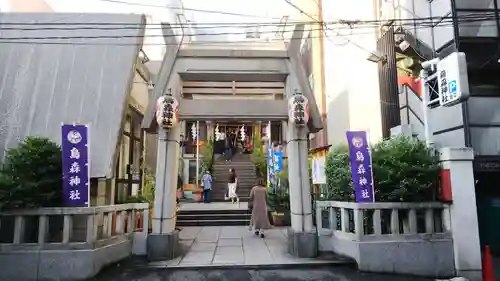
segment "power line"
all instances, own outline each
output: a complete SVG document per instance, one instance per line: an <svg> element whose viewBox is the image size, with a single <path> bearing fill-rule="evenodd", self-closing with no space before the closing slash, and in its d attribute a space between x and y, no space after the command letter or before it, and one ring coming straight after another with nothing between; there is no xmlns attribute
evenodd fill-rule
<svg viewBox="0 0 500 281"><path fill-rule="evenodd" d="M111 42L105 39L137 39L154 38L154 37L161 38L176 37L179 35L97 35L95 36L61 36L21 37L6 37L0 38L0 43L43 45L85 45L89 46L96 45L123 46L133 45L148 46L177 46L177 44L159 43L147 43L139 42L135 43L131 42ZM209 45L213 46L218 44L222 46L226 46L231 43L255 43L278 42L283 42L283 38L271 38L263 40L246 40L238 41L234 40L228 41L196 41L188 43L193 46L200 45ZM229 35L243 35L247 33L228 32L226 33L215 33L193 34L188 34L183 36L206 36ZM375 34L374 30L369 32L357 32L352 34L352 36L360 35ZM319 36L312 36L309 38L325 38L327 35L321 35ZM79 42L70 42L66 40L76 39ZM83 42L80 40L90 40L93 42ZM265 33L275 34L271 31L270 31ZM314 30L324 30L321 28L319 29L311 29ZM490 26L496 26L496 24L491 24ZM99 42L99 39L106 42ZM482 27L487 26L483 24Z"/></svg>
<svg viewBox="0 0 500 281"><path fill-rule="evenodd" d="M299 7L295 5L289 0L283 0L287 3L296 9L301 13L312 19L314 21L320 24L326 28L327 30L328 28L324 23L318 22L318 20L313 17ZM372 55L375 55L372 51L368 50L360 45L354 42L348 38L347 37L343 37L346 39L347 43L350 43L363 50L367 52ZM326 33L326 31L325 30L325 35L328 39L329 38ZM334 44L336 43L331 40L328 41L330 41ZM339 35L339 32L337 32L337 35ZM347 44L342 44L345 45Z"/></svg>
<svg viewBox="0 0 500 281"><path fill-rule="evenodd" d="M328 30L330 30L325 22L321 22L317 19L316 19L307 13L302 9L294 4L289 0L284 0L286 3L298 11L302 14L313 20L315 23L319 24L324 28ZM342 45L340 44L334 43L332 39L327 36L326 30L323 30L323 33L325 33L326 38L334 44L337 45ZM339 31L337 31L336 33L337 37L339 35ZM346 44L341 44L344 45Z"/></svg>
<svg viewBox="0 0 500 281"><path fill-rule="evenodd" d="M44 36L6 37L0 38L0 43L35 44L52 44L97 45L151 45L150 43L139 42L135 43L131 42L96 42L91 39L120 39L133 38L140 39L157 37L161 38L172 37L181 35L154 35L150 34L140 35L117 35L116 32L104 35L80 36ZM145 25L132 24L135 26L121 27L123 26L113 27L105 27L97 26L91 27L85 26L81 26L74 28L63 27L55 28L46 28L42 27L26 28L11 27L4 28L0 27L0 31L5 30L38 31L36 30L73 30L84 29L111 30L134 29L144 29ZM356 21L358 25L348 25L352 35L375 34L374 30L365 33L359 32L353 33L353 30L357 30L365 28L377 28L381 26L377 25L365 25L359 24L365 21ZM217 32L215 33L205 33L183 34L186 36L192 36L196 37L224 35L243 35L247 32ZM476 17L466 16L456 21L469 23L483 21L489 21L488 17ZM442 17L440 26L446 26L446 24L453 24L453 18L449 17ZM429 28L430 26L422 24L417 25L411 24L411 28ZM325 32L325 36L309 36L312 38L330 38ZM283 41L282 37L274 39L266 39L269 41ZM67 42L71 39L79 39L79 42ZM274 31L262 31L263 34L267 33L274 34ZM312 31L317 30L324 31L323 27L316 29L309 29ZM153 45L165 46L169 44L162 43ZM92 42L80 42L85 39L94 41ZM198 41L190 44L200 44L199 40ZM205 43L213 45L214 42L205 42ZM55 42L50 42L46 40L58 40ZM488 26L488 24L481 24L482 27ZM246 43L253 42L250 40L245 40ZM263 42L263 40L253 41L256 42ZM496 23L490 25L496 27ZM345 38L345 35L337 35ZM427 20L427 18L420 18L423 20ZM473 25L469 24L467 26L471 27ZM228 42L218 43L227 44ZM40 40L35 42L31 40ZM94 25L98 23L90 23ZM374 21L366 21L369 22L376 22Z"/></svg>
<svg viewBox="0 0 500 281"><path fill-rule="evenodd" d="M333 21L314 21L315 23L319 23L325 25L341 25L349 27L355 27L363 25L370 25L376 27L388 22L392 24L414 24L412 23L435 25L437 22L455 20L462 20L467 22L472 21L496 20L496 15L493 13L469 14L455 16L446 16L442 17L438 16L430 17L421 17L402 19L392 18L394 19L378 20L361 20L346 20L340 19ZM141 23L119 22L73 22L69 21L63 22L58 22L50 21L48 22L1 22L0 25L4 25L8 26L12 25L17 26L59 26L63 25L82 26L117 26L120 28L123 26L141 26L145 25ZM284 23L269 21L265 22L254 22L250 23L244 22L199 22L177 23L167 23L173 27L183 27L190 26L194 27L207 26L215 27L228 26L274 26L298 24L311 24L311 21L288 21ZM151 23L147 26L156 26L161 27L162 23ZM316 20L312 16L311 19Z"/></svg>
<svg viewBox="0 0 500 281"><path fill-rule="evenodd" d="M146 34L142 35L131 35L101 34L99 35L89 35L85 36L81 35L59 36L36 36L14 37L0 37L0 40L49 40L53 39L57 40L78 39L109 39L142 38L150 38L159 37L161 38L176 37L181 35ZM185 36L206 36L229 35L244 35L248 32L244 31L240 32L225 32L203 33L182 34ZM369 32L365 33L361 32L353 33L351 35L358 35L373 34L373 32ZM276 31L262 31L261 34L274 34ZM321 31L324 29L320 27L315 29L309 29L312 31ZM46 30L42 29L34 28L29 30L33 31ZM104 30L100 28L96 27L92 29ZM66 28L61 29L55 29L58 30L66 30ZM337 35L340 36L345 37L345 35ZM325 36L321 36L321 38L327 37ZM293 31L293 29L286 31ZM487 26L482 24L481 26ZM353 30L358 28L352 28ZM419 27L422 28L427 28L425 27ZM1 27L0 31L3 30Z"/></svg>
<svg viewBox="0 0 500 281"><path fill-rule="evenodd" d="M323 26L328 29L324 22L321 22L316 19L310 15L301 8L295 5L289 0L283 0L288 4L293 7L301 13L305 15L310 18L317 23L321 24ZM354 42L346 36L343 37L346 38L347 43L349 43L355 46L371 55L376 55L371 51L367 49L355 42ZM358 25L361 21L354 21L350 20L352 21L344 21L351 29L354 28L354 25ZM313 0L318 6L321 10L321 8L318 3ZM416 19L414 18L413 24L416 26L415 21ZM372 21L373 22L380 22L382 21L376 20ZM328 36L325 30L325 35L328 39ZM464 15L465 17L470 19L471 18L466 16L468 15ZM330 41L335 44L336 43L331 40ZM383 21L387 23L388 20ZM433 24L432 20L431 22L431 26ZM472 14L473 17L476 14ZM496 20L496 14L494 19ZM339 35L338 31L336 35ZM441 19L442 21L442 18L438 18ZM485 13L480 13L483 14Z"/></svg>

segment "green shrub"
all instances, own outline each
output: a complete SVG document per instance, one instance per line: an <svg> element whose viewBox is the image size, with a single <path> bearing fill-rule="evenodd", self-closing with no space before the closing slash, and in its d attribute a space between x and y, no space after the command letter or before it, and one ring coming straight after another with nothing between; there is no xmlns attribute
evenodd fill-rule
<svg viewBox="0 0 500 281"><path fill-rule="evenodd" d="M201 158L202 164L202 168L200 172L200 173L204 174L204 171L209 170L211 170L213 165L214 140L210 139L205 143L203 154L203 157Z"/></svg>
<svg viewBox="0 0 500 281"><path fill-rule="evenodd" d="M348 146L336 146L331 149L327 156L325 162L326 188L322 190L323 194L322 195L325 200L347 201L351 201L353 198L353 186L351 176L351 170L349 160Z"/></svg>
<svg viewBox="0 0 500 281"><path fill-rule="evenodd" d="M375 160L373 163L373 170L376 183L375 187L378 194L377 200L384 201L391 201L395 202L402 201L407 202L414 201L432 201L436 199L436 192L438 188L440 168L438 156L434 154L432 150L426 147L425 143L411 138L404 137L400 137L387 141L378 143L373 149L372 156Z"/></svg>
<svg viewBox="0 0 500 281"><path fill-rule="evenodd" d="M276 174L279 179L279 185L276 189L276 193L272 190L268 190L268 205L271 211L276 211L279 209L289 209L290 204L289 199L289 186L288 173L287 164L284 160L282 171Z"/></svg>
<svg viewBox="0 0 500 281"><path fill-rule="evenodd" d="M143 187L141 188L140 195L141 199L150 204L150 207L152 207L154 203L155 189L155 175L150 172L149 170L145 170L144 172L144 176Z"/></svg>
<svg viewBox="0 0 500 281"><path fill-rule="evenodd" d="M267 173L267 153L262 145L262 141L260 137L256 136L255 135L253 142L253 148L251 156L252 160L253 163L256 169L257 175L258 176L265 177Z"/></svg>
<svg viewBox="0 0 500 281"><path fill-rule="evenodd" d="M27 137L18 147L8 150L3 164L0 169L0 210L24 208L53 207L62 205L62 165L61 148L56 144L47 138L35 137Z"/></svg>
<svg viewBox="0 0 500 281"><path fill-rule="evenodd" d="M374 178L375 200L381 202L407 202L434 201L439 181L439 174L440 168L437 157L431 150L427 148L424 142L404 137L400 137L378 143L372 149L372 161ZM347 146L334 147L328 154L325 165L325 171L327 179L326 199L342 201L352 201L354 198L348 150Z"/></svg>

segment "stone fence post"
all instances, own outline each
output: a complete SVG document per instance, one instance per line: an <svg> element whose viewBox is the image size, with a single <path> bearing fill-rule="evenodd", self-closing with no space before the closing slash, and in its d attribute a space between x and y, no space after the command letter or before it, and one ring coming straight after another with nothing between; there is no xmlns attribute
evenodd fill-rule
<svg viewBox="0 0 500 281"><path fill-rule="evenodd" d="M442 192L441 190L442 199L451 203L450 208L450 215L447 227L451 229L454 247L454 259L456 272L457 276L465 277L472 281L476 281L482 280L482 272L481 253L479 237L475 190L475 185L473 171L473 162L474 156L472 148L458 147L447 147L439 150L440 159L442 166Z"/></svg>

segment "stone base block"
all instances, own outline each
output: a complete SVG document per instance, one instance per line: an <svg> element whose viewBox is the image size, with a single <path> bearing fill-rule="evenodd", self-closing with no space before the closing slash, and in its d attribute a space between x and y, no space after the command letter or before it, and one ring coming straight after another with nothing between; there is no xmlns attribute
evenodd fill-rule
<svg viewBox="0 0 500 281"><path fill-rule="evenodd" d="M314 258L318 257L318 236L315 231L311 232L295 232L292 228L288 228L287 233L288 253L295 257L304 258Z"/></svg>
<svg viewBox="0 0 500 281"><path fill-rule="evenodd" d="M176 258L179 254L180 250L179 239L179 231L175 231L168 234L149 234L147 241L147 256L150 261L169 260Z"/></svg>
<svg viewBox="0 0 500 281"><path fill-rule="evenodd" d="M482 270L457 270L457 276L461 276L458 278L461 278L466 281L483 281ZM461 281L460 279L457 281Z"/></svg>

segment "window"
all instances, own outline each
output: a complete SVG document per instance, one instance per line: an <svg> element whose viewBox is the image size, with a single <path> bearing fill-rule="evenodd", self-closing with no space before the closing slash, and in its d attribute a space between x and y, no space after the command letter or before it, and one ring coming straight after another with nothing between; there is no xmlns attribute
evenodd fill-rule
<svg viewBox="0 0 500 281"><path fill-rule="evenodd" d="M192 129L196 127L196 121L193 121L185 123L184 136L185 145L184 149L184 153L187 154L196 154L196 141L193 137ZM198 132L199 136L198 137L199 141L205 141L207 138L207 124L204 122L199 122L199 128Z"/></svg>
<svg viewBox="0 0 500 281"><path fill-rule="evenodd" d="M125 121L124 130L121 139L115 174L116 179L115 186L115 202L118 202L127 198L128 196L136 194L140 190L142 170L141 169L143 158L143 132L141 128L142 114L141 114L132 108L129 108Z"/></svg>
<svg viewBox="0 0 500 281"><path fill-rule="evenodd" d="M468 0L455 0L457 10L458 9L494 9L494 0L472 0L474 1Z"/></svg>
<svg viewBox="0 0 500 281"><path fill-rule="evenodd" d="M189 160L188 171L188 184L196 184L196 160Z"/></svg>
<svg viewBox="0 0 500 281"><path fill-rule="evenodd" d="M494 11L483 11L479 12L475 11L457 11L458 18L465 18L463 17L472 18L481 18L483 17L487 19L480 21L468 21L470 22L459 21L459 35L462 37L498 37L497 24Z"/></svg>

